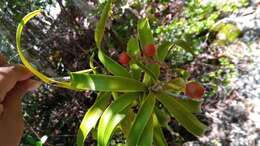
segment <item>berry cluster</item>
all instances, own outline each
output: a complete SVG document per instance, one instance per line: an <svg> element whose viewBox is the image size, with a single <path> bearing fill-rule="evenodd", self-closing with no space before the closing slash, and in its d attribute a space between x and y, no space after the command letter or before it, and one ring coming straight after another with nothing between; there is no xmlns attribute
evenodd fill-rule
<svg viewBox="0 0 260 146"><path fill-rule="evenodd" d="M149 44L145 46L143 50L143 55L146 57L154 57L156 53L156 48L154 44ZM124 51L119 55L118 59L119 63L123 64L121 65L125 65L129 64L130 58L127 52Z"/></svg>

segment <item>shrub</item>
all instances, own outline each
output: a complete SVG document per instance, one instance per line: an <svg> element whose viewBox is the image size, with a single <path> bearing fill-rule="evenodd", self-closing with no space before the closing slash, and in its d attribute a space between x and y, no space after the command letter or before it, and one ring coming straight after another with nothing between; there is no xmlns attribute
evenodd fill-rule
<svg viewBox="0 0 260 146"><path fill-rule="evenodd" d="M97 142L99 146L108 146L114 131L121 130L126 138L126 144L130 146L140 145L151 146L153 143L157 145L168 145L163 134L162 128L167 123L161 114L172 116L184 127L191 133L196 136L201 136L206 129L206 126L198 120L194 113L200 112L201 98L205 89L200 85L198 90L193 90L193 93L199 91L200 93L196 95L196 99L180 94L186 91L186 85L191 84L184 78L179 77L162 79L164 71L169 71L170 69L164 61L165 58L174 45L166 41L156 44L157 48L148 53L148 57L142 55L142 51L146 51L146 46L155 43L149 23L147 19L142 19L138 21L137 28L138 34L131 37L127 44L127 53L129 66L123 66L118 63L105 54L102 48L102 40L104 35L106 22L112 9L112 0L108 0L105 5L95 31L95 43L96 41L98 59L103 65L112 75L98 73L92 63L91 69L70 73L70 81L57 81L46 76L37 70L28 62L21 49L21 35L25 24L32 18L41 13L41 10L34 11L25 16L22 21L18 26L16 39L17 43L18 53L25 66L40 79L46 83L56 86L70 89L80 91L92 90L98 92L98 96L95 102L90 109L88 109L81 123L77 138L77 145L83 145L89 133L97 126ZM89 60L93 63L93 57ZM191 82L197 85L199 84L193 81ZM156 105L162 105L163 109ZM133 109L137 109L137 112Z"/></svg>

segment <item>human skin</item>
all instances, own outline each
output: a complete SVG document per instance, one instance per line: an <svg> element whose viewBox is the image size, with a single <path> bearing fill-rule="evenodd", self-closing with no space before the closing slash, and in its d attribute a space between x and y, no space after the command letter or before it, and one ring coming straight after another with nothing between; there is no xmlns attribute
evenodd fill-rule
<svg viewBox="0 0 260 146"><path fill-rule="evenodd" d="M27 70L24 66L20 65L7 65L3 56L0 53L0 146L18 146L20 142L23 133L24 125L21 103L21 98L29 91L37 89L41 84L41 82L30 79L33 75L30 71Z"/></svg>

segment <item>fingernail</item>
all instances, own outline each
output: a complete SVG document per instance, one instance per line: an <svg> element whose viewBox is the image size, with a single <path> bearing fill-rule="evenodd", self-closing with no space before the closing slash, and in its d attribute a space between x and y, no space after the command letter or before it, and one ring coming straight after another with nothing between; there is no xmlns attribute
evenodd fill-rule
<svg viewBox="0 0 260 146"><path fill-rule="evenodd" d="M3 104L0 104L0 117L3 112L4 110L4 108Z"/></svg>
<svg viewBox="0 0 260 146"><path fill-rule="evenodd" d="M28 82L29 86L27 90L30 91L34 91L38 89L42 84L42 82L34 80L29 80Z"/></svg>

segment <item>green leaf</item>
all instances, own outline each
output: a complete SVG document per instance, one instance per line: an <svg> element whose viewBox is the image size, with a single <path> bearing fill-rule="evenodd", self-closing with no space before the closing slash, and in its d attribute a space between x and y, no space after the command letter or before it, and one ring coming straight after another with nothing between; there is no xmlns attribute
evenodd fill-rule
<svg viewBox="0 0 260 146"><path fill-rule="evenodd" d="M148 19L141 19L143 20L139 20L137 27L140 43L143 49L144 49L145 46L149 44L154 44L153 34L152 33ZM150 64L146 66L141 66L139 65L143 65L141 64L137 64L143 69L144 69L146 73L145 72L144 81L147 85L148 84L151 82L151 79L155 81L158 78L160 70L160 66L156 64Z"/></svg>
<svg viewBox="0 0 260 146"><path fill-rule="evenodd" d="M127 44L127 51L130 55L135 56L140 55L140 49L138 39L131 37L133 38L130 38Z"/></svg>
<svg viewBox="0 0 260 146"><path fill-rule="evenodd" d="M148 65L146 66L137 60L133 58L134 63L136 63L147 75L147 76L151 77L151 79L155 80L153 81L157 80L157 74L152 71L152 69L148 68L152 66Z"/></svg>
<svg viewBox="0 0 260 146"><path fill-rule="evenodd" d="M140 54L140 50L139 43L138 39L132 37L128 42L127 45L127 51L130 55L131 56L139 56ZM141 70L139 66L135 63L131 63L130 67L132 74L132 75L136 80L140 80L141 76Z"/></svg>
<svg viewBox="0 0 260 146"><path fill-rule="evenodd" d="M185 107L192 113L200 113L201 111L201 106L202 102L200 101L198 101L190 99L180 99L176 98L177 101ZM173 98L175 98L174 96Z"/></svg>
<svg viewBox="0 0 260 146"><path fill-rule="evenodd" d="M161 43L159 47L157 49L157 57L159 61L164 61L171 47L172 49L173 45L173 44L169 42L165 41L166 42Z"/></svg>
<svg viewBox="0 0 260 146"><path fill-rule="evenodd" d="M137 28L139 37L140 43L143 49L146 45L150 44L154 44L153 36L149 23L148 19L141 19L143 20L139 20L138 23Z"/></svg>
<svg viewBox="0 0 260 146"><path fill-rule="evenodd" d="M191 76L189 72L186 70L180 68L176 68L175 71L185 80L189 80L187 79Z"/></svg>
<svg viewBox="0 0 260 146"><path fill-rule="evenodd" d="M167 83L166 88L165 90L174 91L180 91L185 92L186 84L185 80L181 78L175 78L173 79Z"/></svg>
<svg viewBox="0 0 260 146"><path fill-rule="evenodd" d="M96 75L83 73L71 73L71 86L80 90L85 90L104 91L123 92L142 92L146 90L146 88L145 84L133 79L124 77L116 76L105 75L97 74Z"/></svg>
<svg viewBox="0 0 260 146"><path fill-rule="evenodd" d="M129 132L129 134L127 138L127 146L135 146L139 143L141 136L140 132L141 133L143 133L144 130L152 114L155 103L155 96L153 94L149 94L145 99L142 104L139 110L132 126Z"/></svg>
<svg viewBox="0 0 260 146"><path fill-rule="evenodd" d="M103 93L98 96L94 104L86 113L80 125L80 128L77 135L77 146L84 146L84 142L86 138L89 133L95 126L103 112L105 110L109 103L110 97L110 93L106 92L108 93Z"/></svg>
<svg viewBox="0 0 260 146"><path fill-rule="evenodd" d="M100 20L99 21L97 24L95 32L95 39L96 45L98 49L101 49L101 44L104 34L106 22L109 16L112 6L112 0L107 0L107 1L103 9Z"/></svg>
<svg viewBox="0 0 260 146"><path fill-rule="evenodd" d="M42 146L43 145L41 141L38 141L34 144L37 146Z"/></svg>
<svg viewBox="0 0 260 146"><path fill-rule="evenodd" d="M156 107L155 107L154 111L156 114L157 119L158 119L161 126L164 127L168 126L169 121L170 123L171 118L169 114L168 115L168 111L167 113L163 108L161 109L160 109Z"/></svg>
<svg viewBox="0 0 260 146"><path fill-rule="evenodd" d="M119 76L128 77L130 78L131 76L127 70L122 66L111 58L106 55L100 50L98 52L98 56L100 61L106 68L106 69L114 75Z"/></svg>
<svg viewBox="0 0 260 146"><path fill-rule="evenodd" d="M91 56L89 61L89 65L92 70L94 74L97 74L96 70L94 66L94 61L95 53L93 52Z"/></svg>
<svg viewBox="0 0 260 146"><path fill-rule="evenodd" d="M19 56L25 67L29 70L36 76L44 82L50 84L56 85L56 86L70 89L74 89L70 87L69 83L65 82L57 81L53 79L48 77L42 73L40 72L32 66L26 58L23 52L21 45L21 37L23 30L24 26L34 17L40 14L43 10L36 10L26 15L19 24L17 29L16 36L16 41L17 49Z"/></svg>
<svg viewBox="0 0 260 146"><path fill-rule="evenodd" d="M143 82L147 84L150 84L152 80L155 81L156 81L160 74L160 66L156 64L148 64L148 65L143 67L146 67L142 69L145 69L145 73Z"/></svg>
<svg viewBox="0 0 260 146"><path fill-rule="evenodd" d="M121 96L116 100L106 109L101 118L99 123L98 130L98 136L97 140L98 142L98 146L107 146L114 130L119 123L126 117L126 114L129 109L129 105L131 105L134 100L138 97L138 94L134 93L126 93Z"/></svg>
<svg viewBox="0 0 260 146"><path fill-rule="evenodd" d="M175 44L182 48L186 51L194 55L194 49L190 46L192 46L188 41L182 40L176 40L178 41L174 41L174 45Z"/></svg>
<svg viewBox="0 0 260 146"><path fill-rule="evenodd" d="M158 118L157 118L156 114L153 114L153 118L154 134L154 142L156 146L167 146L167 141L166 141L162 130L160 125L161 125L159 122Z"/></svg>
<svg viewBox="0 0 260 146"><path fill-rule="evenodd" d="M197 117L192 114L189 109L182 104L179 100L176 100L176 98L174 98L165 93L162 93L157 95L159 101L161 102L171 115L172 116L185 128L191 133L196 136L202 136L205 131L207 127L197 119Z"/></svg>
<svg viewBox="0 0 260 146"><path fill-rule="evenodd" d="M154 134L153 130L154 132L153 127L154 129L153 124L153 119L152 114L144 130L140 139L140 141L138 145L139 146L152 146L153 140L153 132Z"/></svg>

